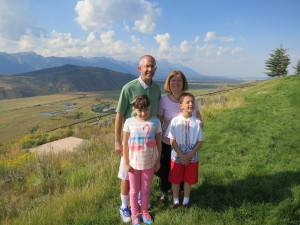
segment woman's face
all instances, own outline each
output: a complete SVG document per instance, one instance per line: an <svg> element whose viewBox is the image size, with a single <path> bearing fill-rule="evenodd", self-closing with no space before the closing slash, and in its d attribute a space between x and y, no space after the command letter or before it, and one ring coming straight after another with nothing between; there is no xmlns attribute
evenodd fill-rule
<svg viewBox="0 0 300 225"><path fill-rule="evenodd" d="M177 75L176 75L170 79L170 87L171 91L175 93L179 93L182 92L183 86L183 80L180 74L179 74Z"/></svg>

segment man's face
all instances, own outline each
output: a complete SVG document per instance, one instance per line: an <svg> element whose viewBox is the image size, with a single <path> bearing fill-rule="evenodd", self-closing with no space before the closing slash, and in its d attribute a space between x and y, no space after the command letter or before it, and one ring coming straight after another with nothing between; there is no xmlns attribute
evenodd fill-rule
<svg viewBox="0 0 300 225"><path fill-rule="evenodd" d="M145 81L149 81L153 78L156 71L156 65L154 59L150 57L144 57L141 62L141 64L138 68L141 74L141 78Z"/></svg>

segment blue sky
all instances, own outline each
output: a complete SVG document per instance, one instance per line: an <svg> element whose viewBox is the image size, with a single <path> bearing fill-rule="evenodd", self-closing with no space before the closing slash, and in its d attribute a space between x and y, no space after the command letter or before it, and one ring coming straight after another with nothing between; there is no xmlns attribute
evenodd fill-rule
<svg viewBox="0 0 300 225"><path fill-rule="evenodd" d="M150 54L158 59L165 59L172 63L178 63L187 66L204 75L223 76L238 78L266 78L265 63L272 51L281 46L288 49L287 53L291 59L291 64L288 69L290 74L294 73L294 67L300 58L300 0L294 0L160 0L80 0L0 0L0 52L6 52L10 53L32 51L44 56L82 56L87 57L104 56L116 59L136 62L143 54Z"/></svg>

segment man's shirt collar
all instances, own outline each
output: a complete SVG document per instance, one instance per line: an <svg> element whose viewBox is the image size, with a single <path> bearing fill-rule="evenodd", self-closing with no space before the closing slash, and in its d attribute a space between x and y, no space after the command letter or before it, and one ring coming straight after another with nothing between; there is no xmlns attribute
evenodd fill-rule
<svg viewBox="0 0 300 225"><path fill-rule="evenodd" d="M145 83L142 79L140 75L140 77L138 79L141 85L144 89L150 88L152 85L152 83L150 86Z"/></svg>

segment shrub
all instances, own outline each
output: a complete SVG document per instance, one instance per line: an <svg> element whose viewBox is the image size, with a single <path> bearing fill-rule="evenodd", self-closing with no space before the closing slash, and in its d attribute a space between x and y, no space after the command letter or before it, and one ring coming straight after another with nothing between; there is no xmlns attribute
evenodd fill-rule
<svg viewBox="0 0 300 225"><path fill-rule="evenodd" d="M47 141L48 134L46 133L36 133L32 134L28 134L26 135L22 138L20 140L18 143L18 144L21 149L25 149L33 147L46 143Z"/></svg>

